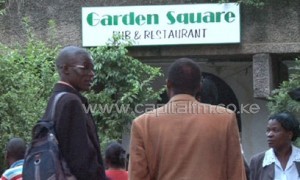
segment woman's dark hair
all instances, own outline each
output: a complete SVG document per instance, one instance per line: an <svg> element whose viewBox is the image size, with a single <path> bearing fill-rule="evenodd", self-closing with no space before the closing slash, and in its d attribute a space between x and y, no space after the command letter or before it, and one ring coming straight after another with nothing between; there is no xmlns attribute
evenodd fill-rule
<svg viewBox="0 0 300 180"><path fill-rule="evenodd" d="M126 151L123 149L122 145L117 142L113 142L109 144L105 151L105 160L109 166L116 168L125 168Z"/></svg>
<svg viewBox="0 0 300 180"><path fill-rule="evenodd" d="M288 131L292 131L293 134L292 141L295 141L300 134L299 123L298 121L292 113L288 112L281 112L270 116L269 119L270 120L275 120L280 123L283 128Z"/></svg>

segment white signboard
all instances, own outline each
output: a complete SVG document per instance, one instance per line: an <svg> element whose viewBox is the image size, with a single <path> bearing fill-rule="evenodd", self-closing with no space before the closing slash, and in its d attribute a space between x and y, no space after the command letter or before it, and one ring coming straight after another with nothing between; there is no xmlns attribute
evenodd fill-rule
<svg viewBox="0 0 300 180"><path fill-rule="evenodd" d="M166 5L144 6L124 6L102 7L82 7L82 36L83 46L99 46L104 45L112 38L114 34L121 34L123 39L130 39L134 41L134 45L164 45L187 44L208 44L231 43L240 43L240 8L238 3L219 3L217 4L200 4L178 5Z"/></svg>

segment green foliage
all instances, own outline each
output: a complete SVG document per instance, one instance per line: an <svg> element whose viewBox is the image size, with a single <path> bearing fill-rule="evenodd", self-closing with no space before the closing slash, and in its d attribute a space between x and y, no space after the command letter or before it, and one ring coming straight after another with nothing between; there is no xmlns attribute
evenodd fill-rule
<svg viewBox="0 0 300 180"><path fill-rule="evenodd" d="M239 0L238 3L239 3L251 6L258 7L259 8L264 6L265 4L265 0Z"/></svg>
<svg viewBox="0 0 300 180"><path fill-rule="evenodd" d="M58 77L57 73L55 73L54 59L60 47L58 46L51 46L46 42L39 40L35 37L29 24L28 19L24 18L23 20L23 24L27 32L27 43L21 46L17 44L11 45L10 47L0 43L0 65L1 69L0 74L0 133L0 151L1 155L0 162L0 168L6 168L3 165L3 157L5 145L10 138L15 137L19 137L23 138L28 142L31 136L31 130L36 121L40 119L44 111L47 102L53 87L53 83L57 81Z"/></svg>
<svg viewBox="0 0 300 180"><path fill-rule="evenodd" d="M253 6L259 8L263 7L265 4L266 0L185 0L181 3L185 4L192 3L225 3L234 2L247 5L248 6ZM173 3L175 3L171 1L160 0L156 1L148 1L146 2L152 4L156 4L158 3L163 5ZM143 0L140 0L139 3L142 4L146 1Z"/></svg>
<svg viewBox="0 0 300 180"><path fill-rule="evenodd" d="M288 94L288 92L292 90L300 87L300 60L298 57L295 61L295 66L291 68L291 73L288 81L284 81L280 84L279 88L274 90L271 95L268 99L271 101L268 103L269 110L270 108L271 113L275 113L286 110L289 111L296 113L300 112L300 103L292 99L291 98Z"/></svg>
<svg viewBox="0 0 300 180"><path fill-rule="evenodd" d="M101 134L105 136L109 139L120 140L123 132L127 130L130 123L136 116L136 113L142 112L141 108L145 107L145 103L157 100L162 90L156 92L151 86L154 79L162 75L159 68L152 67L142 63L138 60L128 55L128 52L126 48L129 45L125 43L120 43L120 38L115 37L113 41L107 46L93 48L90 50L94 59L95 77L95 84L94 91L88 94L93 111L94 116L100 129ZM97 91L102 90L101 93Z"/></svg>
<svg viewBox="0 0 300 180"><path fill-rule="evenodd" d="M235 1L225 0L211 0L214 1L219 1L217 2L221 3L236 2L242 4L244 4L248 6L253 6L259 8L263 7L265 5L265 1L267 0L239 0Z"/></svg>
<svg viewBox="0 0 300 180"><path fill-rule="evenodd" d="M296 117L300 117L300 102L298 102L292 99L291 98L288 94L288 92L292 90L300 87L300 59L296 58L294 67L291 68L291 73L288 81L283 81L279 87L279 88L274 90L272 94L268 99L270 100L268 103L268 107L272 114L284 111L289 111L295 114ZM296 146L300 147L300 139L298 138L295 143Z"/></svg>
<svg viewBox="0 0 300 180"><path fill-rule="evenodd" d="M6 0L0 0L0 16L5 14L5 6Z"/></svg>
<svg viewBox="0 0 300 180"><path fill-rule="evenodd" d="M24 23L28 39L26 45L15 45L10 47L0 44L0 65L1 69L0 74L0 151L0 167L5 168L3 161L3 157L5 145L10 138L15 137L23 137L28 143L31 137L31 131L33 126L42 116L46 107L47 102L52 91L54 83L58 80L58 75L55 71L55 59L61 47L50 42L41 41L35 37L31 27L29 25L29 21L25 18ZM136 105L157 99L160 92L156 92L151 86L154 79L161 75L160 69L148 66L129 56L125 45L119 39L108 46L93 48L90 50L95 60L95 83L94 90L86 94L92 105L117 105L114 107L124 107L128 106L128 110L120 110L117 113L115 108L110 112L102 112L97 109L94 113L96 121L101 133L102 144L113 139L120 139L125 126L126 126L133 120L136 115L134 109ZM55 33L55 23L51 20L48 24L52 27L49 39L53 38ZM99 85L103 91L99 92Z"/></svg>
<svg viewBox="0 0 300 180"><path fill-rule="evenodd" d="M1 54L0 60L1 67L0 80L0 103L1 101L0 116L2 118L0 131L4 126L6 131L11 135L27 133L26 131L15 131L15 129L21 130L14 126L19 123L20 127L29 123L26 119L30 120L40 114L39 108L45 97L49 96L49 85L52 85L54 77L52 60L54 56L53 50L46 47L46 45L36 41L28 44L25 49L11 49L2 46L1 51L5 52ZM13 122L11 125L5 124L7 122ZM2 131L0 135L3 135Z"/></svg>
<svg viewBox="0 0 300 180"><path fill-rule="evenodd" d="M53 61L58 49L49 47L44 43L40 41L32 39L29 39L28 43L24 46L16 46L12 48L2 45L0 45L0 65L1 69L0 74L0 132L1 136L0 141L0 151L3 156L3 150L8 140L12 137L21 137L28 141L31 136L31 130L34 123L41 117L52 89L53 84L57 79L57 75L53 72L55 71Z"/></svg>

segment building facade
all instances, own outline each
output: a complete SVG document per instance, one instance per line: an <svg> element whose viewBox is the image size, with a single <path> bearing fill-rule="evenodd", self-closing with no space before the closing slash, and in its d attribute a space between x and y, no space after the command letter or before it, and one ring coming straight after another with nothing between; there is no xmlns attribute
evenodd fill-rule
<svg viewBox="0 0 300 180"><path fill-rule="evenodd" d="M203 72L210 74L217 77L231 89L238 102L238 107L228 104L233 108L237 108L239 112L241 125L241 139L246 159L257 153L267 149L265 134L267 119L269 115L266 98L271 92L283 80L287 79L288 75L288 66L292 64L293 60L300 55L300 1L296 0L281 1L279 0L271 0L266 3L264 7L260 8L242 5L240 7L241 38L240 43L226 44L202 44L168 45L136 46L130 48L130 54L141 61L151 65L160 67L165 74L169 65L174 59L181 57L190 57L199 63ZM87 0L83 1L43 0L38 1L29 0L25 1L11 1L7 10L6 15L0 17L0 42L6 44L11 44L17 42L22 43L26 40L24 27L21 22L24 17L28 17L35 32L42 38L47 38L51 32L51 28L47 25L49 20L54 20L57 25L57 42L63 45L75 45L82 46L82 30L81 11L83 7L123 6L140 5L158 5L167 3L161 1L136 1L132 0L124 1L112 1L101 0L97 1ZM179 0L168 3L180 5L195 3L205 3L205 1L198 2L194 1L180 1ZM156 80L155 87L160 89L165 83L165 78ZM219 34L226 36L226 34L222 34L222 29Z"/></svg>

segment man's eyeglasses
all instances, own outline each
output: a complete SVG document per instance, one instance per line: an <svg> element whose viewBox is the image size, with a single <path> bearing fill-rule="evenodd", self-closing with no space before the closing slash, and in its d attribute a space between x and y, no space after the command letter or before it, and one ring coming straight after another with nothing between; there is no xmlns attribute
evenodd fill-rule
<svg viewBox="0 0 300 180"><path fill-rule="evenodd" d="M92 71L94 72L94 67L92 66L76 65L73 65L69 67L74 67L82 70L83 72L88 73Z"/></svg>

